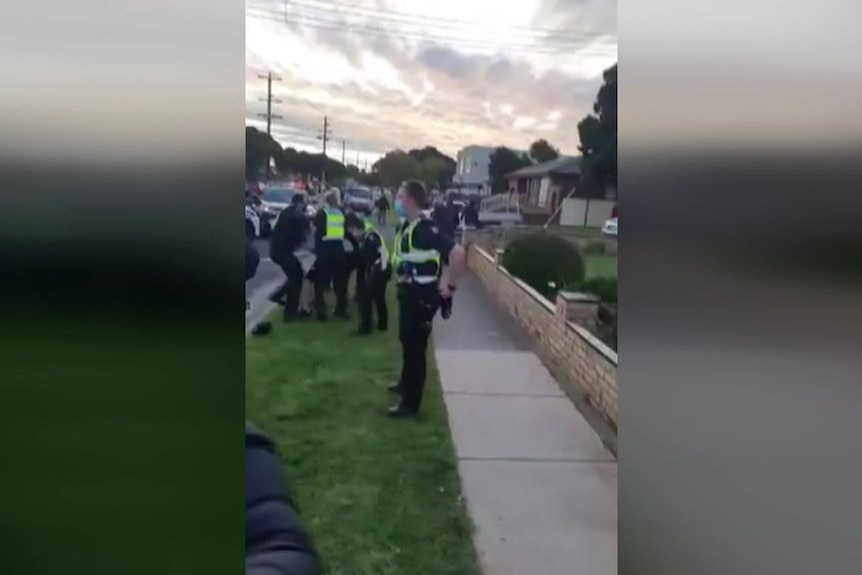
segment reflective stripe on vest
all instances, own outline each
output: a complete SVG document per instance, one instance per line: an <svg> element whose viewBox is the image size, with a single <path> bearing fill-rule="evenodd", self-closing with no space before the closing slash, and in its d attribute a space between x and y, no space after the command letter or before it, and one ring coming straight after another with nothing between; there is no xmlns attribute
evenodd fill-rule
<svg viewBox="0 0 862 575"><path fill-rule="evenodd" d="M379 258L381 270L386 270L389 263L390 258L387 245L382 235L370 223L366 221L365 224L366 233L369 235L376 235L380 244L379 253Z"/></svg>
<svg viewBox="0 0 862 575"><path fill-rule="evenodd" d="M324 211L326 215L326 227L323 239L327 241L334 240L343 240L345 233L345 218L343 214L339 209L325 208Z"/></svg>
<svg viewBox="0 0 862 575"><path fill-rule="evenodd" d="M413 232L422 218L417 218L396 235L392 258L393 266L399 274L398 281L404 283L430 284L438 281L441 267L441 256L438 250L418 250L413 248ZM425 266L433 263L433 273L423 268L421 274L418 266ZM407 250L402 252L403 237L406 232L407 238ZM409 267L406 274L400 269L401 263Z"/></svg>

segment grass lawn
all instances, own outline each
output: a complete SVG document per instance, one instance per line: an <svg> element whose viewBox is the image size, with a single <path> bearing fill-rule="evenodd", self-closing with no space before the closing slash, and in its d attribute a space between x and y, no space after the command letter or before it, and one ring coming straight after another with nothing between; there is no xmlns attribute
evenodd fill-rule
<svg viewBox="0 0 862 575"><path fill-rule="evenodd" d="M617 277L617 255L590 255L588 254L584 256L587 278L602 277Z"/></svg>
<svg viewBox="0 0 862 575"><path fill-rule="evenodd" d="M577 227L573 230L574 235L580 238L591 239L595 238L596 239L602 237L601 228Z"/></svg>
<svg viewBox="0 0 862 575"><path fill-rule="evenodd" d="M415 421L389 420L383 413L395 400L384 388L399 376L400 352L397 339L397 309L390 284L390 333L357 339L348 335L357 323L332 320L324 324L313 322L284 325L276 315L272 335L246 341L246 416L271 435L277 443L285 471L305 525L312 534L328 574L471 575L476 573L469 523L461 499L455 459L433 355L429 357L429 371L421 417Z"/></svg>

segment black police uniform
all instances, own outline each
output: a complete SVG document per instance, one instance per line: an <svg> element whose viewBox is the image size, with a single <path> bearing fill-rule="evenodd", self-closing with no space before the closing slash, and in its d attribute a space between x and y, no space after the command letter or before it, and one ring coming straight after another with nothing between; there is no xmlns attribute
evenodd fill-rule
<svg viewBox="0 0 862 575"><path fill-rule="evenodd" d="M362 252L362 242L358 240L348 233L344 237L351 244L352 252L345 255L347 266L347 280L348 287L350 282L350 275L355 272L355 288L354 297L355 301L360 302L362 292L365 290L366 279L368 272ZM356 227L365 228L365 222L363 218L354 212L345 213L345 230Z"/></svg>
<svg viewBox="0 0 862 575"><path fill-rule="evenodd" d="M304 241L310 229L310 224L302 206L293 205L285 209L280 215L273 230L270 242L270 252L272 260L281 267L286 277L284 284L269 298L284 304L284 318L288 320L296 318L298 314L298 308L304 273L299 261L293 253Z"/></svg>
<svg viewBox="0 0 862 575"><path fill-rule="evenodd" d="M413 413L418 412L421 404L426 376L426 356L427 344L431 333L433 319L440 305L439 282L443 264L448 263L448 257L454 246L453 240L441 232L430 219L423 217L415 223L411 233L411 222L405 222L400 226L393 252L393 263L398 284L399 316L399 336L402 346L402 369L399 385L401 396L401 409ZM429 261L418 263L406 261L409 253L437 252L437 262Z"/></svg>
<svg viewBox="0 0 862 575"><path fill-rule="evenodd" d="M373 228L367 226L364 240L360 244L358 252L360 257L361 263L357 269L357 288L359 296L360 318L359 333L371 333L372 307L376 308L377 314L377 328L382 331L388 330L388 309L386 301L386 288L392 273L392 269L388 257L388 252L384 240L378 231ZM364 279L360 283L360 274Z"/></svg>

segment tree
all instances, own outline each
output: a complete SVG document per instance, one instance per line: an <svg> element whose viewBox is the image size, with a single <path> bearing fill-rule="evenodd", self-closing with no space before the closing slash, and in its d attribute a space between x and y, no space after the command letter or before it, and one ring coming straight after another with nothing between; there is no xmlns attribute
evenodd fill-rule
<svg viewBox="0 0 862 575"><path fill-rule="evenodd" d="M397 187L404 181L408 179L415 179L424 183L428 189L443 188L450 183L455 173L456 162L432 146L427 146L424 148L411 150L407 153L402 150L394 150L389 152L377 161L372 168L372 175L378 176L379 182L388 187Z"/></svg>
<svg viewBox="0 0 862 575"><path fill-rule="evenodd" d="M281 147L271 136L252 127L246 126L246 179L253 179L265 168L270 157L275 157L277 162L283 151Z"/></svg>
<svg viewBox="0 0 862 575"><path fill-rule="evenodd" d="M555 159L559 157L559 151L555 148L545 139L539 139L530 145L529 154L533 160L538 163L544 163Z"/></svg>
<svg viewBox="0 0 862 575"><path fill-rule="evenodd" d="M491 180L492 193L501 193L506 191L508 187L507 181L505 176L510 173L527 166L532 163L528 157L505 147L499 147L490 155L489 170L489 176Z"/></svg>
<svg viewBox="0 0 862 575"><path fill-rule="evenodd" d="M377 160L372 167L373 172L379 174L381 180L384 186L391 187L397 187L405 180L419 177L419 170L420 162L413 156L403 151L398 149L386 153L383 157Z"/></svg>
<svg viewBox="0 0 862 575"><path fill-rule="evenodd" d="M617 186L617 64L603 72L604 83L599 90L593 109L594 113L587 116L577 125L581 143L580 148L583 155L583 172L585 176L600 184Z"/></svg>
<svg viewBox="0 0 862 575"><path fill-rule="evenodd" d="M423 178L424 182L431 187L438 187L443 190L450 184L456 172L457 164L455 160L441 152L435 146L427 146L423 148L410 150L408 153L419 161L422 165L421 171L425 174L428 179Z"/></svg>

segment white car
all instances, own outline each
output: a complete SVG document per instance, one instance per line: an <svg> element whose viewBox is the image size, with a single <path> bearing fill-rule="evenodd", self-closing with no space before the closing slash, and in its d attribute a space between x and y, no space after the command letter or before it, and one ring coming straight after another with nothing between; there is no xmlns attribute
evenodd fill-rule
<svg viewBox="0 0 862 575"><path fill-rule="evenodd" d="M603 225L601 230L603 236L607 236L616 238L618 235L618 217L614 217L606 221Z"/></svg>
<svg viewBox="0 0 862 575"><path fill-rule="evenodd" d="M274 227L280 213L289 206L294 195L299 194L307 194L304 190L286 186L273 186L266 189L262 195L262 199L261 208L262 212L261 231L262 237L268 235ZM309 217L313 217L318 210L306 200L306 213Z"/></svg>

